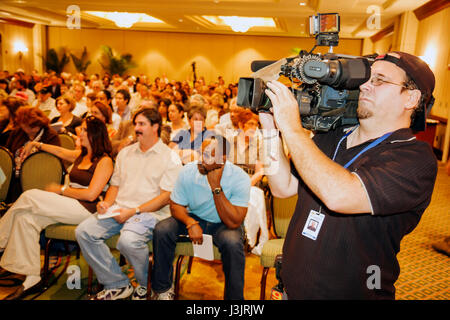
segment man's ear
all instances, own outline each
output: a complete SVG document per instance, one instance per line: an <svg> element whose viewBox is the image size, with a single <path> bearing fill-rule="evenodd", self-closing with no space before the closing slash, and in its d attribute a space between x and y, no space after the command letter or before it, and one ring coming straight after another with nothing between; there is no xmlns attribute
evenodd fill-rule
<svg viewBox="0 0 450 320"><path fill-rule="evenodd" d="M159 124L157 123L156 123L152 125L152 128L155 133L157 133L159 128Z"/></svg>
<svg viewBox="0 0 450 320"><path fill-rule="evenodd" d="M408 97L407 102L405 106L406 109L411 110L409 109L414 109L419 104L421 96L421 94L420 90L416 89L412 90L408 90Z"/></svg>

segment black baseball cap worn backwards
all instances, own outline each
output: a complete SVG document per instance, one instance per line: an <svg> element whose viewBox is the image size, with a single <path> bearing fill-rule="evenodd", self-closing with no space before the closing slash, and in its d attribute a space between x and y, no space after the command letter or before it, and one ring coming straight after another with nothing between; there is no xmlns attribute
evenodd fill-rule
<svg viewBox="0 0 450 320"><path fill-rule="evenodd" d="M387 54L376 57L375 61L382 60L390 62L396 65L404 71L414 82L423 96L425 97L424 104L424 109L417 113L414 121L411 125L411 128L416 131L421 131L425 130L426 115L428 115L434 103L434 98L432 94L435 86L435 78L434 74L427 64L423 60L416 56L404 52L394 51L394 53L400 56L400 58Z"/></svg>

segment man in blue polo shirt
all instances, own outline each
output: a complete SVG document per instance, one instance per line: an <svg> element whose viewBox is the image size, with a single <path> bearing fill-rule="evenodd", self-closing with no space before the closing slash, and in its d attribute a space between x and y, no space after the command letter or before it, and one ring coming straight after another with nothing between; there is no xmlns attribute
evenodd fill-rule
<svg viewBox="0 0 450 320"><path fill-rule="evenodd" d="M154 231L153 246L155 263L153 268L152 287L156 299L165 300L173 299L173 262L177 238L180 235L188 235L193 244L202 244L203 234L209 234L213 236L213 241L221 253L225 278L225 299L243 300L245 257L243 243L243 231L242 226L247 210L250 194L250 179L244 171L230 162L226 161L227 152L230 148L226 139L221 136L206 139L202 144L202 161L197 161L186 164L181 171L171 195L170 205L172 217L158 223Z"/></svg>

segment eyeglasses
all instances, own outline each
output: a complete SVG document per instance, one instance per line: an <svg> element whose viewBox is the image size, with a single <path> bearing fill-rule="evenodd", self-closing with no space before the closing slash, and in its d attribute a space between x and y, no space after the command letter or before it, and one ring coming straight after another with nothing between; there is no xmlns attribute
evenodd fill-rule
<svg viewBox="0 0 450 320"><path fill-rule="evenodd" d="M374 86L379 86L385 83L400 86L404 88L409 89L409 88L405 83L401 84L389 81L384 79L378 75L375 75L371 77L369 81Z"/></svg>

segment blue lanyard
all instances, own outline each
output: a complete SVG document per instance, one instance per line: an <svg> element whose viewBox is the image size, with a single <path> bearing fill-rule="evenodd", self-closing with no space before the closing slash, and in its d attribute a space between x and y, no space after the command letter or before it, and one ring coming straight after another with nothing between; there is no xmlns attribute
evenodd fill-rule
<svg viewBox="0 0 450 320"><path fill-rule="evenodd" d="M356 155L348 162L344 165L344 168L348 168L359 156L368 150L378 145L392 134L392 132L388 132L371 143ZM344 135L339 141L333 156L332 160L334 161L336 157L338 151L343 140L353 132L357 127L355 127Z"/></svg>

